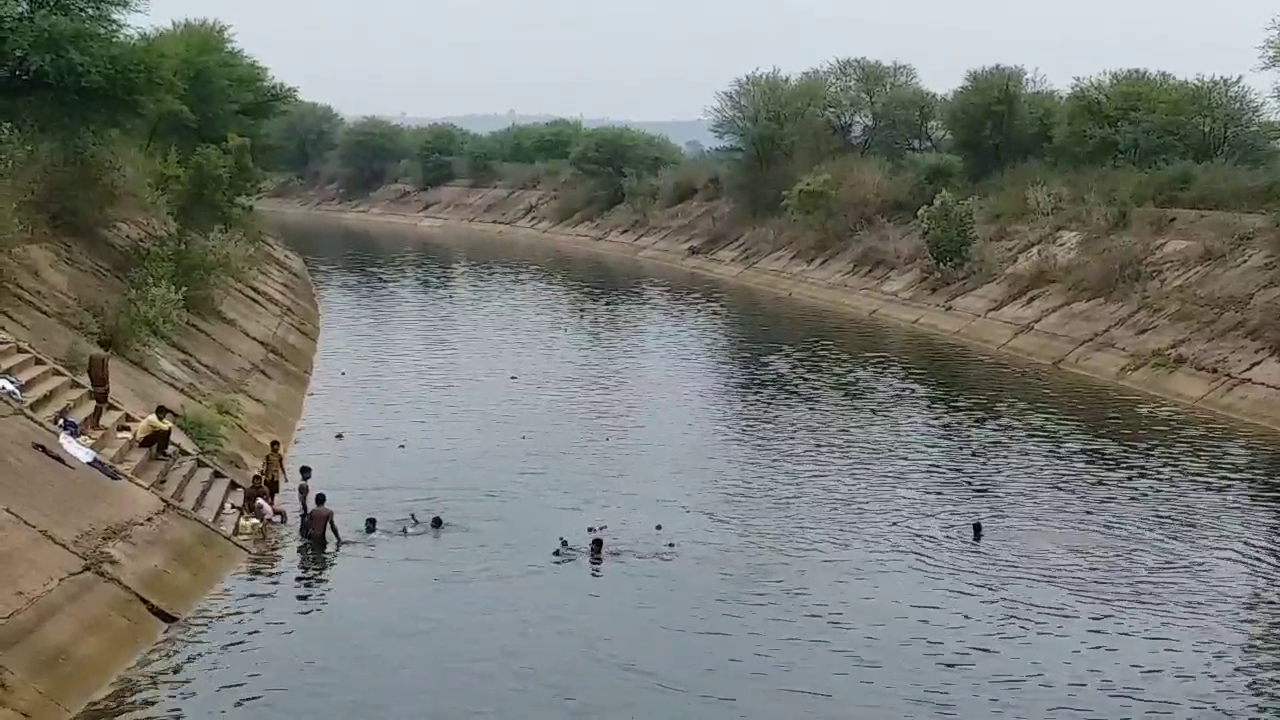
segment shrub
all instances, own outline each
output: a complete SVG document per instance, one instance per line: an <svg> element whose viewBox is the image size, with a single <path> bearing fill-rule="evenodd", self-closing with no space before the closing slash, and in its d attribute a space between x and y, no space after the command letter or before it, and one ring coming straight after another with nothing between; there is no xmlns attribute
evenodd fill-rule
<svg viewBox="0 0 1280 720"><path fill-rule="evenodd" d="M903 163L904 181L907 185L910 196L910 207L916 208L929 203L943 190L956 191L963 186L965 175L964 162L959 156L935 152L912 155L908 156Z"/></svg>
<svg viewBox="0 0 1280 720"><path fill-rule="evenodd" d="M222 449L226 441L226 427L228 420L223 416L213 411L197 405L185 409L176 419L176 424L202 452L216 452Z"/></svg>
<svg viewBox="0 0 1280 720"><path fill-rule="evenodd" d="M52 231L72 237L85 239L94 238L112 222L114 212L121 196L119 169L108 148L87 138L68 145L50 142L39 144L30 157L32 178L31 208L42 224Z"/></svg>
<svg viewBox="0 0 1280 720"><path fill-rule="evenodd" d="M135 274L131 277L118 311L108 330L114 346L125 352L151 346L175 336L184 324L186 319L184 292L167 279Z"/></svg>
<svg viewBox="0 0 1280 720"><path fill-rule="evenodd" d="M658 205L664 209L697 199L712 200L720 197L722 189L720 166L713 160L704 156L686 160L678 164L661 170L658 176Z"/></svg>
<svg viewBox="0 0 1280 720"><path fill-rule="evenodd" d="M420 155L418 170L418 187L426 189L446 184L453 180L455 176L453 158L436 153Z"/></svg>
<svg viewBox="0 0 1280 720"><path fill-rule="evenodd" d="M945 270L957 269L968 262L976 236L973 206L970 199L960 199L945 189L937 195L931 204L921 207L917 213L929 256L936 266Z"/></svg>
<svg viewBox="0 0 1280 720"><path fill-rule="evenodd" d="M485 137L473 138L466 145L463 152L463 174L475 184L483 185L491 183L499 176L495 159L495 153L491 143Z"/></svg>
<svg viewBox="0 0 1280 720"><path fill-rule="evenodd" d="M837 213L836 201L839 188L837 182L830 173L816 171L803 178L784 194L783 207L793 220L810 231L830 232Z"/></svg>
<svg viewBox="0 0 1280 720"><path fill-rule="evenodd" d="M1116 237L1099 237L1094 239L1094 246L1087 250L1082 247L1079 256L1069 265L1065 281L1075 296L1082 299L1099 297L1112 299L1122 297L1135 292L1149 277L1149 272L1144 263L1150 253L1151 247L1149 243L1134 238Z"/></svg>
<svg viewBox="0 0 1280 720"><path fill-rule="evenodd" d="M633 173L628 173L622 184L625 204L642 215L647 215L654 207L658 198L659 189L656 180L651 176L640 176Z"/></svg>

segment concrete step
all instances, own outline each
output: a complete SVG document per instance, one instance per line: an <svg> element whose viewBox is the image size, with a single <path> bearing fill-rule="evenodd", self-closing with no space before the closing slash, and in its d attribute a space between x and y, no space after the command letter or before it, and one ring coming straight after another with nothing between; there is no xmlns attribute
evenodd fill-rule
<svg viewBox="0 0 1280 720"><path fill-rule="evenodd" d="M213 523L222 507L228 492L233 483L230 478L220 473L215 473L204 495L200 500L199 506L196 512L197 516L209 523Z"/></svg>
<svg viewBox="0 0 1280 720"><path fill-rule="evenodd" d="M102 423L107 429L100 434L92 445L93 448L100 453L110 444L120 442L116 437L117 433L115 428L124 415L123 411L108 408L104 413L102 419Z"/></svg>
<svg viewBox="0 0 1280 720"><path fill-rule="evenodd" d="M59 395L74 386L71 378L57 373L51 373L35 386L23 386L24 404L27 409L38 416L42 415L46 407Z"/></svg>
<svg viewBox="0 0 1280 720"><path fill-rule="evenodd" d="M106 440L99 452L103 459L114 465L121 465L130 452L137 445L131 434L128 438L118 438L114 432L103 433Z"/></svg>
<svg viewBox="0 0 1280 720"><path fill-rule="evenodd" d="M95 405L91 393L87 392L72 403L68 416L79 424L82 429L86 428L88 419Z"/></svg>
<svg viewBox="0 0 1280 720"><path fill-rule="evenodd" d="M205 465L199 465L188 479L179 496L173 498L178 505L193 512L198 509L200 498L204 495L213 479L214 470L210 467Z"/></svg>
<svg viewBox="0 0 1280 720"><path fill-rule="evenodd" d="M191 476L199 466L195 457L183 456L178 459L168 471L160 475L152 487L157 493L168 496L175 501L181 497L182 492Z"/></svg>
<svg viewBox="0 0 1280 720"><path fill-rule="evenodd" d="M42 417L51 418L63 409L67 410L68 418L77 419L71 411L86 398L91 399L88 388L69 382L66 387L55 393L51 393L43 404L39 405L32 403L29 408L34 413ZM89 404L90 410L93 404Z"/></svg>
<svg viewBox="0 0 1280 720"><path fill-rule="evenodd" d="M123 470L137 476L141 470L151 465L165 465L173 459L165 460L154 460L150 458L150 453L148 449L132 445L117 465Z"/></svg>
<svg viewBox="0 0 1280 720"><path fill-rule="evenodd" d="M9 340L0 340L0 361L21 351L16 342Z"/></svg>
<svg viewBox="0 0 1280 720"><path fill-rule="evenodd" d="M234 535L243 504L243 488L237 484L232 483L224 499L223 505L213 523L228 537Z"/></svg>
<svg viewBox="0 0 1280 720"><path fill-rule="evenodd" d="M0 374L12 375L15 376L37 363L37 358L33 355L19 350L0 359Z"/></svg>
<svg viewBox="0 0 1280 720"><path fill-rule="evenodd" d="M152 460L147 457L146 449L140 448L135 448L126 460L126 464L132 460L135 453L139 453L140 457L135 463L131 472L140 482L149 487L161 487L161 481L168 477L183 457L174 453L169 460Z"/></svg>
<svg viewBox="0 0 1280 720"><path fill-rule="evenodd" d="M24 401L29 392L29 388L38 384L47 377L54 373L54 368L37 359L13 376L21 383L23 391Z"/></svg>

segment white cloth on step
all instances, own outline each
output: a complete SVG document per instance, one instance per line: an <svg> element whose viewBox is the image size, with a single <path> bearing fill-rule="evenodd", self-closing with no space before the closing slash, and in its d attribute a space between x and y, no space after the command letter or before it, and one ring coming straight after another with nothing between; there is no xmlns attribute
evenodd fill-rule
<svg viewBox="0 0 1280 720"><path fill-rule="evenodd" d="M7 395L17 402L22 402L23 399L20 386L16 382L16 380L8 376L0 377L0 393Z"/></svg>
<svg viewBox="0 0 1280 720"><path fill-rule="evenodd" d="M94 450L81 444L77 439L65 433L59 434L59 443L66 452L82 462L87 464L92 462L97 459L97 455Z"/></svg>

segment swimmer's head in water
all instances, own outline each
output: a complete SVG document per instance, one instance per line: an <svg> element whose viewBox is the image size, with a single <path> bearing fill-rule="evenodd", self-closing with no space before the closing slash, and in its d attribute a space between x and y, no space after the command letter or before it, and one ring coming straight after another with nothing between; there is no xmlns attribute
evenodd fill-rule
<svg viewBox="0 0 1280 720"><path fill-rule="evenodd" d="M604 542L602 538L597 537L592 539L590 546L591 555L599 555L602 553Z"/></svg>
<svg viewBox="0 0 1280 720"><path fill-rule="evenodd" d="M410 518L413 524L415 525L420 524L420 522L414 513L410 513Z"/></svg>
<svg viewBox="0 0 1280 720"><path fill-rule="evenodd" d="M372 517L368 517L365 521L365 532L370 535L376 531L377 523L376 518Z"/></svg>
<svg viewBox="0 0 1280 720"><path fill-rule="evenodd" d="M590 534L595 534L597 529L593 526L589 526L587 529L587 533Z"/></svg>
<svg viewBox="0 0 1280 720"><path fill-rule="evenodd" d="M430 526L434 529L438 529L442 527L443 521L440 516L433 516L430 522Z"/></svg>
<svg viewBox="0 0 1280 720"><path fill-rule="evenodd" d="M561 548L565 548L569 547L569 542L565 538L561 537L559 539L559 544Z"/></svg>

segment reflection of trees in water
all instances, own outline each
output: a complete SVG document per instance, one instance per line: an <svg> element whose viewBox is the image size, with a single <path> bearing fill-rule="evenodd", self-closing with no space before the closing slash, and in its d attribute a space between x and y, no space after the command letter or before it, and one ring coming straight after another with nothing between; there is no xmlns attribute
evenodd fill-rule
<svg viewBox="0 0 1280 720"><path fill-rule="evenodd" d="M966 433L1008 423L1049 427L1065 436L1079 434L1090 439L1123 441L1128 451L1158 452L1173 447L1184 450L1187 442L1203 445L1237 435L1238 429L1216 425L1211 419L1188 416L1179 409L1156 417L1151 404L1123 397L1140 395L1060 374L1055 370L1000 359L914 331L807 309L804 305L757 296L731 302L725 323L724 384L747 398L800 398L837 391L857 404L907 402L933 420L932 431ZM1081 442L1081 454L1105 452L1108 442Z"/></svg>

